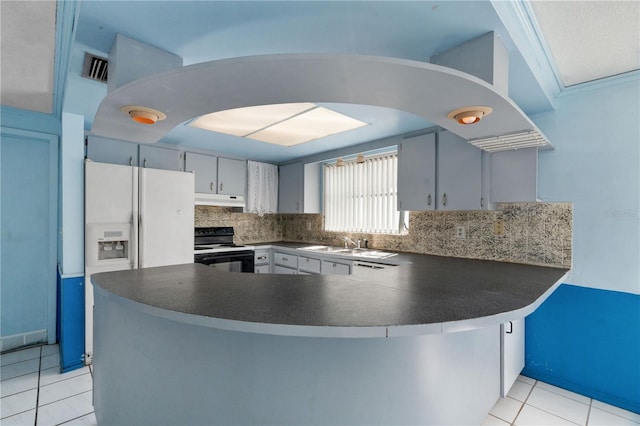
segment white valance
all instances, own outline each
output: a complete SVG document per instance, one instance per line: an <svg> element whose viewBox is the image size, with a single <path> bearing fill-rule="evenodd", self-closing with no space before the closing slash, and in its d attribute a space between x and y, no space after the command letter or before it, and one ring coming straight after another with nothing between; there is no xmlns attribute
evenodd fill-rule
<svg viewBox="0 0 640 426"><path fill-rule="evenodd" d="M277 213L278 203L278 167L272 164L253 161L249 160L247 163L248 176L247 177L247 197L246 201L245 212L255 213L261 216L266 213Z"/></svg>

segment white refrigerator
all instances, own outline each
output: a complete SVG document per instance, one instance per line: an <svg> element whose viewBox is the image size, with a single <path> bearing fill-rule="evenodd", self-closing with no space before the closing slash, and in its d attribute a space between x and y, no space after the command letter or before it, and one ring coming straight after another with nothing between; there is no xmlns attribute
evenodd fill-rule
<svg viewBox="0 0 640 426"><path fill-rule="evenodd" d="M85 364L91 364L93 351L93 286L90 279L93 273L187 263L194 263L194 173L143 168L94 162L86 160L85 168Z"/></svg>

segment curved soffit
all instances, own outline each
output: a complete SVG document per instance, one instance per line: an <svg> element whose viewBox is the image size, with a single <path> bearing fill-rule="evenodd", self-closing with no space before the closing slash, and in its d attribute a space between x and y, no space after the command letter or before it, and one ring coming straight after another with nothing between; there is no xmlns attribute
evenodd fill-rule
<svg viewBox="0 0 640 426"><path fill-rule="evenodd" d="M208 113L247 106L297 102L324 102L358 104L388 107L412 113L445 128L466 139L481 138L537 129L521 110L509 99L496 92L491 85L471 75L448 68L428 63L393 58L350 55L286 54L282 55L266 55L219 60L196 64L133 81L108 94L100 104L92 128L92 134L141 143L154 143L178 125L192 118ZM472 126L464 126L447 118L447 114L454 109L472 105L485 105L493 108L493 113ZM163 111L168 117L152 126L135 123L119 109L125 105L141 105Z"/></svg>

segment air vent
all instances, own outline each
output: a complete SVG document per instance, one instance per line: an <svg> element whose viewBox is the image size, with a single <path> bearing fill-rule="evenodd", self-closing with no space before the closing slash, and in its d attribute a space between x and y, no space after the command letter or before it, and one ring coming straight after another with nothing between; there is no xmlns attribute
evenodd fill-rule
<svg viewBox="0 0 640 426"><path fill-rule="evenodd" d="M82 76L86 78L106 83L108 76L108 60L104 58L100 57L87 53L85 53L85 57L84 62Z"/></svg>
<svg viewBox="0 0 640 426"><path fill-rule="evenodd" d="M541 133L534 129L534 130L525 131L499 136L485 138L481 138L469 140L469 143L487 152L492 152L521 149L525 148L536 147L543 149L551 148L551 145L545 136Z"/></svg>

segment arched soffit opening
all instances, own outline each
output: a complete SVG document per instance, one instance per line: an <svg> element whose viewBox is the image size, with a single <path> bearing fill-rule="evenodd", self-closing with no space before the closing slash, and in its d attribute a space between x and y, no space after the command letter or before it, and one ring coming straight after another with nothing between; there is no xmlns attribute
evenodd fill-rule
<svg viewBox="0 0 640 426"><path fill-rule="evenodd" d="M141 143L154 143L176 126L194 117L213 112L248 106L298 102L325 102L358 104L388 107L412 113L449 130L466 139L494 136L535 129L534 125L512 101L496 92L491 85L471 75L448 68L423 62L384 57L322 54L284 54L244 57L200 63L133 81L108 94L99 106L91 132L96 135ZM465 126L447 118L448 113L458 108L473 105L485 105L493 108L493 113L478 123ZM156 109L166 114L168 118L153 125L144 125L133 122L120 108L126 105L140 105Z"/></svg>

